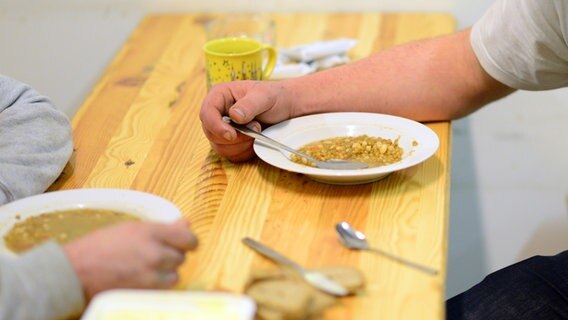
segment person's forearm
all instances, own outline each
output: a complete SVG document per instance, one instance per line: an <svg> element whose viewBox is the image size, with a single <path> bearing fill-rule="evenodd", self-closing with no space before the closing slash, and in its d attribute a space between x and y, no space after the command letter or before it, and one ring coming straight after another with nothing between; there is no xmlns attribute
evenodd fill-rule
<svg viewBox="0 0 568 320"><path fill-rule="evenodd" d="M454 119L467 115L487 103L511 93L513 89L507 87L490 77L480 66L471 48L469 40L469 30L451 35L412 43L386 50L351 64L297 79L289 80L283 83L284 87L294 93L292 100L293 117L315 113L341 111L358 111L384 113L402 116L421 121Z"/></svg>

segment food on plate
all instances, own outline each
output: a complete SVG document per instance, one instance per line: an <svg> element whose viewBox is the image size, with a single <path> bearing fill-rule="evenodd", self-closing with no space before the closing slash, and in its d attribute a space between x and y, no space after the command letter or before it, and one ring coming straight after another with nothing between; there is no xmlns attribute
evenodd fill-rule
<svg viewBox="0 0 568 320"><path fill-rule="evenodd" d="M85 235L94 230L120 222L140 220L140 218L130 214L111 210L82 208L80 209L66 210L43 213L39 215L30 217L21 222L16 223L8 233L4 237L4 241L7 248L16 253L20 253L29 249L49 239L51 239L63 244Z"/></svg>
<svg viewBox="0 0 568 320"><path fill-rule="evenodd" d="M387 165L399 162L402 158L403 150L398 144L398 138L394 140L386 139L378 137L372 137L365 135L359 136L350 136L330 138L309 143L299 148L299 150L317 159L322 161L334 159L349 160L357 161L366 163L371 167L375 167ZM307 165L314 166L310 161L302 157L295 155L291 155L291 160L297 163Z"/></svg>
<svg viewBox="0 0 568 320"><path fill-rule="evenodd" d="M338 298L325 293L310 286L302 280L296 274L285 269L268 269L266 270L256 270L252 272L245 291L257 304L257 316L262 320L299 319L317 319L328 308L337 303ZM364 278L361 272L357 269L349 267L324 267L315 270L323 273L348 289L350 294L354 294L364 287Z"/></svg>

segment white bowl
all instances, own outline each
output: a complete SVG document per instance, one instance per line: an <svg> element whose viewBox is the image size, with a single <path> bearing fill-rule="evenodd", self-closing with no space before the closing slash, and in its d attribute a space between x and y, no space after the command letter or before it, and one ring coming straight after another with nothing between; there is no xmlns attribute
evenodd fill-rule
<svg viewBox="0 0 568 320"><path fill-rule="evenodd" d="M253 320L256 308L252 299L246 296L226 293L175 291L153 290L133 290L119 289L104 292L96 295L81 318L83 320L124 320L133 319L142 320L149 319L177 320L188 319L211 320L223 319L232 320Z"/></svg>
<svg viewBox="0 0 568 320"><path fill-rule="evenodd" d="M51 192L25 198L12 202L0 207L0 251L10 251L5 247L4 236L11 230L15 223L21 222L30 217L50 212L83 208L114 210L131 214L146 220L160 222L171 222L182 216L177 207L167 200L155 195L143 192L124 189L102 189L79 189Z"/></svg>
<svg viewBox="0 0 568 320"><path fill-rule="evenodd" d="M304 174L317 181L334 184L359 184L372 182L383 178L393 172L414 166L426 160L434 154L439 146L439 140L437 136L430 128L416 121L394 116L374 113L344 112L311 115L288 120L270 127L263 131L264 134L284 144L296 149L308 143L324 139L345 136L354 136L365 135L394 140L398 138L399 145L404 151L401 161L389 165L364 169L350 170L333 170L316 168L302 165L289 160L289 153L274 148L256 140L254 144L254 149L257 155L264 161L280 169Z"/></svg>

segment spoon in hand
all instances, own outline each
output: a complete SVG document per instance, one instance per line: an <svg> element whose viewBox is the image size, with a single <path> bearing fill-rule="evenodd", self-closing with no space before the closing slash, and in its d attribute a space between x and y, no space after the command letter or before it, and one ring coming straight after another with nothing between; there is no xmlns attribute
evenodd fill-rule
<svg viewBox="0 0 568 320"><path fill-rule="evenodd" d="M431 275L435 275L439 272L432 268L408 260L379 249L370 247L367 241L365 234L360 231L355 229L347 222L344 221L336 224L336 230L342 243L347 247L351 249L362 250L366 250L378 253L400 263Z"/></svg>
<svg viewBox="0 0 568 320"><path fill-rule="evenodd" d="M244 125L239 124L235 122L227 116L223 116L223 121L231 125L233 128L241 133L261 141L269 145L289 152L295 154L308 160L315 164L316 167L324 169L342 170L363 169L368 168L368 164L362 162L358 162L345 160L334 160L320 161L304 153L285 145L249 128Z"/></svg>

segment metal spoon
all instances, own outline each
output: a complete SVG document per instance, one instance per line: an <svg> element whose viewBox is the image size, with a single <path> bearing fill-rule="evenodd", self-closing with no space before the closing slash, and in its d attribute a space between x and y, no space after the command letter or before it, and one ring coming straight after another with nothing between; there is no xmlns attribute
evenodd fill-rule
<svg viewBox="0 0 568 320"><path fill-rule="evenodd" d="M320 290L333 295L340 296L344 296L348 294L348 290L338 283L320 272L310 270L304 268L295 262L287 258L281 254L253 239L246 237L241 240L242 242L254 250L278 263L290 268L299 274L307 283Z"/></svg>
<svg viewBox="0 0 568 320"><path fill-rule="evenodd" d="M431 275L435 275L439 272L432 268L408 260L379 249L370 247L367 241L365 234L360 231L355 229L347 222L344 221L336 224L336 230L342 243L347 247L351 249L362 250L366 250L378 253L391 259L403 264L421 271Z"/></svg>
<svg viewBox="0 0 568 320"><path fill-rule="evenodd" d="M344 160L334 160L320 161L304 153L287 146L247 127L244 125L239 124L235 122L227 116L223 116L223 121L231 125L236 130L248 136L252 137L279 149L282 149L304 158L314 163L316 167L324 169L342 170L361 169L369 168L367 163Z"/></svg>

